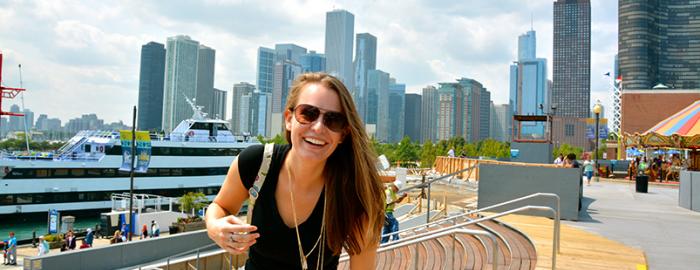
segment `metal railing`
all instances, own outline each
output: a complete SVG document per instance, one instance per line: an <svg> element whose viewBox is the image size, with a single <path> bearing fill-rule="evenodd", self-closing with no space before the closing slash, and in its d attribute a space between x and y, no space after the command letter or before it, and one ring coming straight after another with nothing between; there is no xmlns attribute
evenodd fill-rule
<svg viewBox="0 0 700 270"><path fill-rule="evenodd" d="M460 228L455 228L448 230L435 233L431 232L431 235L422 236L419 238L408 240L394 245L381 247L376 252L380 253L412 245L415 245L415 254L413 260L414 265L413 269L418 269L418 244L430 240L439 238L444 236L451 235L455 236L457 233L463 234L480 235L488 237L493 242L491 253L492 269L497 270L498 250L498 242L495 236L491 233L485 231ZM453 242L452 259L452 266L454 263L455 251ZM341 256L340 262L349 260L349 256Z"/></svg>
<svg viewBox="0 0 700 270"><path fill-rule="evenodd" d="M538 197L548 197L556 199L556 205L555 214L554 218L557 224L557 228L559 223L560 217L560 198L558 195L551 193L535 193L529 195L518 198L504 202L479 209L468 211L464 213L449 217L439 220L420 225L390 233L381 235L384 237L390 237L397 234L400 234L412 231L417 231L421 229L425 229L439 225L449 221L455 221L459 218L496 208L523 201ZM557 252L560 252L559 247L559 236L560 238L559 230L557 229L555 237ZM390 243L384 243L384 245L388 245Z"/></svg>
<svg viewBox="0 0 700 270"><path fill-rule="evenodd" d="M466 226L494 219L499 217L524 211L535 210L546 211L551 212L554 219L552 258L552 269L556 269L556 254L559 253L559 238L560 222L558 218L557 213L553 208L545 206L525 206L496 214L486 217L484 217L445 227L432 231L421 234L414 235L391 242L391 246L423 237L428 234L431 235L455 229L460 229Z"/></svg>

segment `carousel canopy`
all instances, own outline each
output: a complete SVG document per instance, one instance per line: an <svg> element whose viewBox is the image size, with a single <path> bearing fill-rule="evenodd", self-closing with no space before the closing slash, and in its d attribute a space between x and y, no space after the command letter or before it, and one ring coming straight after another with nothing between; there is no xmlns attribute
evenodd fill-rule
<svg viewBox="0 0 700 270"><path fill-rule="evenodd" d="M642 134L637 133L633 134L625 134L625 145L629 146L650 147L660 147L689 148L696 149L700 148L700 99L687 107L660 122Z"/></svg>

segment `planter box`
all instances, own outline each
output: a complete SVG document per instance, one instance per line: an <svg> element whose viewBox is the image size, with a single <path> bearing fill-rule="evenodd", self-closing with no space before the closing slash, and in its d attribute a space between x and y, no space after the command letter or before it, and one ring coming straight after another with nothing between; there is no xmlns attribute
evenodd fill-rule
<svg viewBox="0 0 700 270"><path fill-rule="evenodd" d="M173 223L173 225L179 227L178 232L184 232L201 230L206 229L206 223L203 221L196 221L198 222L186 223Z"/></svg>
<svg viewBox="0 0 700 270"><path fill-rule="evenodd" d="M60 248L63 242L64 241L57 241L55 242L49 242L49 248L52 249Z"/></svg>

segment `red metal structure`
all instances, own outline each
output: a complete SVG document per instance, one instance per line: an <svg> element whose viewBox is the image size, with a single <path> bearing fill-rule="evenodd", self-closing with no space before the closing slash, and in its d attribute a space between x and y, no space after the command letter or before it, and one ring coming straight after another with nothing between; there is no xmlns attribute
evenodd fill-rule
<svg viewBox="0 0 700 270"><path fill-rule="evenodd" d="M25 114L9 112L2 111L2 99L12 99L16 97L20 92L25 91L25 89L19 88L14 88L6 87L2 86L2 69L3 57L1 52L0 55L0 117L2 117L2 115L15 116L22 116Z"/></svg>

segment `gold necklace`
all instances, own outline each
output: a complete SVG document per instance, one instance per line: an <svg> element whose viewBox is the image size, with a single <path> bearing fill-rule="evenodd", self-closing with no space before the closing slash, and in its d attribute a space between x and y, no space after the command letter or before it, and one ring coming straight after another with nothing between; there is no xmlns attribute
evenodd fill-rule
<svg viewBox="0 0 700 270"><path fill-rule="evenodd" d="M300 257L301 266L303 270L307 270L308 268L307 257L315 250L319 243L322 243L320 249L319 255L317 259L316 269L319 269L319 265L323 264L323 259L325 259L320 256L324 256L325 250L325 229L325 219L326 213L325 213L327 198L324 184L324 203L323 207L324 211L323 213L321 227L318 239L315 242L313 247L308 253L304 253L301 241L300 236L295 208L293 189L291 180L293 176L290 169L289 165L286 166L288 177L288 187L290 191L290 196L295 229Z"/></svg>

